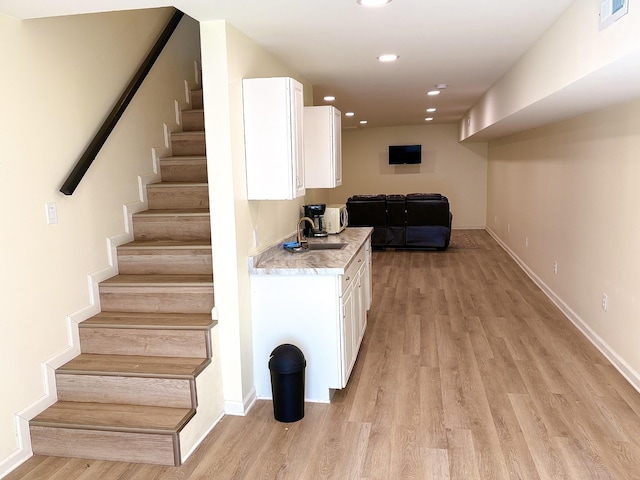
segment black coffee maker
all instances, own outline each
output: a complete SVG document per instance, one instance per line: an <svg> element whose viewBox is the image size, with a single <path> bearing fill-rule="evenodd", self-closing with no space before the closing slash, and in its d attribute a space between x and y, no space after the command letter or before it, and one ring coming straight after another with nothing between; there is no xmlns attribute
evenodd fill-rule
<svg viewBox="0 0 640 480"><path fill-rule="evenodd" d="M312 219L314 223L313 227L306 222L305 221L304 232L305 237L326 237L328 234L324 225L324 215L326 207L326 204L311 204L303 206L303 215Z"/></svg>

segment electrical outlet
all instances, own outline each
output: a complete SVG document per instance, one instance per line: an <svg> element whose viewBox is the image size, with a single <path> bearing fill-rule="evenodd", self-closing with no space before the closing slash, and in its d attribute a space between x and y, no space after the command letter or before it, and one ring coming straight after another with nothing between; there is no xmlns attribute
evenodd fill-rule
<svg viewBox="0 0 640 480"><path fill-rule="evenodd" d="M602 296L602 310L606 312L608 308L608 299L607 295L603 293Z"/></svg>
<svg viewBox="0 0 640 480"><path fill-rule="evenodd" d="M257 248L259 244L259 238L258 231L259 230L255 229L253 231L253 237L254 247L256 247Z"/></svg>
<svg viewBox="0 0 640 480"><path fill-rule="evenodd" d="M554 261L553 266L553 273L556 274L558 273L558 262L556 261Z"/></svg>
<svg viewBox="0 0 640 480"><path fill-rule="evenodd" d="M508 222L507 228L508 234L510 231L510 225Z"/></svg>
<svg viewBox="0 0 640 480"><path fill-rule="evenodd" d="M525 247L528 247L529 244L528 237L525 237Z"/></svg>

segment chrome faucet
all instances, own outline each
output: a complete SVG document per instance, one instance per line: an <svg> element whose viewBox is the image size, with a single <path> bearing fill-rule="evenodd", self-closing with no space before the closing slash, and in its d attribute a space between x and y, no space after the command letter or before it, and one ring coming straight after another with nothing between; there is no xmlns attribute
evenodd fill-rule
<svg viewBox="0 0 640 480"><path fill-rule="evenodd" d="M313 220L310 218L305 216L300 219L297 224L297 241L300 246L301 246L303 242L302 237L303 237L301 229L302 224L306 221L310 224L312 228L315 228L315 224ZM304 241L306 244L306 239Z"/></svg>

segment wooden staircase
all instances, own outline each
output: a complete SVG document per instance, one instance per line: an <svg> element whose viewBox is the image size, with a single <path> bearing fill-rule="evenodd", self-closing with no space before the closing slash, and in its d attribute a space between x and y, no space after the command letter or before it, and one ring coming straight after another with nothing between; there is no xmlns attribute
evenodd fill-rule
<svg viewBox="0 0 640 480"><path fill-rule="evenodd" d="M211 425L211 417L218 414L209 407L203 408L200 390L209 392L217 374L211 373L212 339L213 278L202 91L192 91L192 109L182 112L183 131L174 133L171 140L172 156L160 160L161 182L147 186L148 210L133 215L134 240L118 248L118 274L99 285L101 313L79 324L80 355L56 370L57 402L30 421L32 448L35 454L169 465L179 465ZM201 410L208 410L199 426L191 427L186 439L181 435Z"/></svg>

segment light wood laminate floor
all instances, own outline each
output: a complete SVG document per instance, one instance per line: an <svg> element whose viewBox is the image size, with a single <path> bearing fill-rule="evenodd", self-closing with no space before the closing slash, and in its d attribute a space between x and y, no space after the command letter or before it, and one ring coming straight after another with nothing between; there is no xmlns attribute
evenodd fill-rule
<svg viewBox="0 0 640 480"><path fill-rule="evenodd" d="M132 480L259 479L418 479L422 480L557 479L640 479L640 395L578 331L484 231L455 232L459 241L445 252L386 251L373 253L373 301L364 342L348 387L336 393L331 405L306 403L304 420L289 425L274 421L271 402L259 401L246 417L225 417L187 462L179 468L35 456L11 474L6 479L128 479Z"/></svg>

